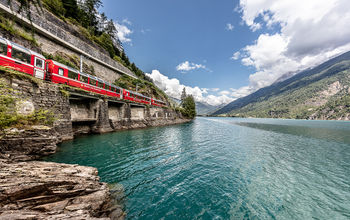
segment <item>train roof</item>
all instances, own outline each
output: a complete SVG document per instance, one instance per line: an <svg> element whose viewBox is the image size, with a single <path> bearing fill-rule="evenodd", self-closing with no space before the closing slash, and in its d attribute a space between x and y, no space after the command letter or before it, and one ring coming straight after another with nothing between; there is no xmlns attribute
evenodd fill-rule
<svg viewBox="0 0 350 220"><path fill-rule="evenodd" d="M90 75L79 71L79 74L85 76L86 77L90 77Z"/></svg>
<svg viewBox="0 0 350 220"><path fill-rule="evenodd" d="M23 46L16 43L10 41L4 38L0 37L0 40L5 43L20 50L29 54L34 55L40 58L45 59L46 59L43 55L31 50L26 48Z"/></svg>
<svg viewBox="0 0 350 220"><path fill-rule="evenodd" d="M113 85L107 82L102 79L92 75L82 72L81 72L78 70L70 67L66 65L53 60L52 60L55 65L58 65L69 70L79 73L79 74L84 76L103 83L108 85L113 86L117 88L121 89L120 87Z"/></svg>
<svg viewBox="0 0 350 220"><path fill-rule="evenodd" d="M155 99L153 100L156 101L166 104L165 103L165 102L161 100Z"/></svg>
<svg viewBox="0 0 350 220"><path fill-rule="evenodd" d="M81 73L79 71L73 68L66 65L53 60L51 61L56 65L60 66L74 72Z"/></svg>
<svg viewBox="0 0 350 220"><path fill-rule="evenodd" d="M129 90L125 89L127 91L133 94L135 94L142 97L149 98L150 98L150 97L143 95L134 91Z"/></svg>
<svg viewBox="0 0 350 220"><path fill-rule="evenodd" d="M110 86L117 88L121 90L122 88L113 84L110 84Z"/></svg>

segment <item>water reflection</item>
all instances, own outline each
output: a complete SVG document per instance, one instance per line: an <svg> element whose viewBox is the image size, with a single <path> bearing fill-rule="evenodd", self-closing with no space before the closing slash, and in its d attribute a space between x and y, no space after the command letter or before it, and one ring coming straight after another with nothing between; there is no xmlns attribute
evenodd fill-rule
<svg viewBox="0 0 350 220"><path fill-rule="evenodd" d="M346 130L342 130L323 128L315 127L297 126L287 125L269 124L261 123L239 122L234 122L234 124L247 127L258 129L275 132L300 136L311 138L321 139L326 140L333 141L350 144L350 131Z"/></svg>

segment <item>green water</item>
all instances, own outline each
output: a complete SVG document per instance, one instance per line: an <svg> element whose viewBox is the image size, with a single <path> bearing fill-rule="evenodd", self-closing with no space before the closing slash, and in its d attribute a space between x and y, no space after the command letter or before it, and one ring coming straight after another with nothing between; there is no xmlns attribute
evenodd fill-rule
<svg viewBox="0 0 350 220"><path fill-rule="evenodd" d="M123 184L124 192L121 201L125 207L128 219L350 219L350 122L254 119L214 118L199 118L190 123L173 126L119 132L79 138L61 145L58 153L45 160L98 167L102 181Z"/></svg>

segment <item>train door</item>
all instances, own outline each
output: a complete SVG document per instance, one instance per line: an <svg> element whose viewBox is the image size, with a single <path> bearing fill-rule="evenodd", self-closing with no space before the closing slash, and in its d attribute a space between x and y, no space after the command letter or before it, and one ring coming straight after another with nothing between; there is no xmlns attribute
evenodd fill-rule
<svg viewBox="0 0 350 220"><path fill-rule="evenodd" d="M44 79L45 77L44 70L45 72L45 62L44 60L40 58L35 56L34 63L34 76L41 79Z"/></svg>

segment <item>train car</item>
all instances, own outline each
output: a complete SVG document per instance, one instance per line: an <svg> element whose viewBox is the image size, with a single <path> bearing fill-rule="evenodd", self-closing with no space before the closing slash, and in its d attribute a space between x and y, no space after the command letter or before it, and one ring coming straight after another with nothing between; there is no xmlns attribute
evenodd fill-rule
<svg viewBox="0 0 350 220"><path fill-rule="evenodd" d="M46 60L47 70L47 76L52 82L56 83L69 85L75 87L81 88L81 89L101 94L119 98L122 98L122 89L116 86L111 85L99 78L88 74L84 73L60 63L52 60Z"/></svg>
<svg viewBox="0 0 350 220"><path fill-rule="evenodd" d="M107 83L105 86L106 92L107 95L110 96L120 98L122 99L123 97L122 88Z"/></svg>
<svg viewBox="0 0 350 220"><path fill-rule="evenodd" d="M166 106L166 103L160 100L156 99L153 99L152 97L151 101L151 105L158 106L158 107L162 107Z"/></svg>
<svg viewBox="0 0 350 220"><path fill-rule="evenodd" d="M37 78L41 79L45 79L45 57L40 54L23 47L6 39L0 37L0 65L8 67L21 72L26 73Z"/></svg>
<svg viewBox="0 0 350 220"><path fill-rule="evenodd" d="M5 66L41 79L51 81L54 83L64 84L79 88L96 93L131 101L143 104L158 106L166 106L165 102L148 97L136 92L124 89L108 83L99 78L84 73L53 60L48 60L42 55L21 46L6 39L0 37L0 66Z"/></svg>
<svg viewBox="0 0 350 220"><path fill-rule="evenodd" d="M151 105L155 106L162 107L166 106L166 103L160 100L154 99L152 97L151 101Z"/></svg>
<svg viewBox="0 0 350 220"><path fill-rule="evenodd" d="M47 72L47 78L51 80L52 82L62 84L70 85L76 87L80 87L80 84L78 79L79 77L79 71L60 63L52 60L46 60Z"/></svg>
<svg viewBox="0 0 350 220"><path fill-rule="evenodd" d="M146 104L151 104L151 100L150 98L139 93L124 89L123 90L123 99L139 103Z"/></svg>

